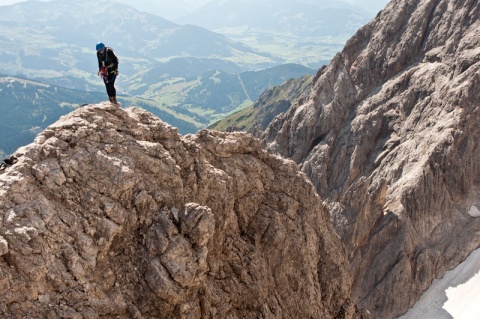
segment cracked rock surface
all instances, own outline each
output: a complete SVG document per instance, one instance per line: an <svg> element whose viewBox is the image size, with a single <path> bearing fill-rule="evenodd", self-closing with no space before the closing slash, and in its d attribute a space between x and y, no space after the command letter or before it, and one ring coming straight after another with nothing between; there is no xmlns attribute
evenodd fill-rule
<svg viewBox="0 0 480 319"><path fill-rule="evenodd" d="M344 248L330 224L329 217L314 187L292 161L271 155L260 148L260 142L247 133L222 133L204 130L194 135L180 136L177 131L149 113L136 108L121 110L106 103L79 108L47 128L33 143L16 151L18 162L0 174L0 313L2 318L359 318L368 315L358 310L350 300L351 276Z"/></svg>
<svg viewBox="0 0 480 319"><path fill-rule="evenodd" d="M347 249L354 276L354 295L357 302L380 318L394 318L408 310L433 280L456 266L480 245L480 219L477 212L480 205L480 76L480 3L474 0L393 0L382 12L348 41L343 51L317 73L309 99L292 107L288 112L277 117L267 129L264 138L268 148L294 160L309 177L332 214L334 225Z"/></svg>

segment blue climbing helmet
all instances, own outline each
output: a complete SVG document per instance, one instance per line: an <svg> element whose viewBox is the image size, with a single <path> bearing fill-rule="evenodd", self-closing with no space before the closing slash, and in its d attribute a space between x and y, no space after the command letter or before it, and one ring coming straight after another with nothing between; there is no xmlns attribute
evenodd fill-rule
<svg viewBox="0 0 480 319"><path fill-rule="evenodd" d="M105 47L105 46L103 42L99 42L96 44L96 48L97 52L98 52L102 51Z"/></svg>

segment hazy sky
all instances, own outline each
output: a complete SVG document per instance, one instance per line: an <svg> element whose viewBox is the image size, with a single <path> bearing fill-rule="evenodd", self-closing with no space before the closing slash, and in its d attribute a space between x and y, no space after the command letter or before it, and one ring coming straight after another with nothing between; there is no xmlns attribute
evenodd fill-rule
<svg viewBox="0 0 480 319"><path fill-rule="evenodd" d="M140 11L143 11L158 15L164 18L171 19L180 17L186 14L208 2L209 0L174 0L176 1L168 0L112 0L112 2L118 2L127 4L135 8ZM9 5L21 2L24 2L28 0L0 0L0 6L5 5ZM33 0L36 1L53 1L51 0Z"/></svg>
<svg viewBox="0 0 480 319"><path fill-rule="evenodd" d="M113 0L116 1L128 4L136 8L137 10L152 13L167 19L174 21L177 19L182 17L210 1L211 0L174 0L176 1L168 0ZM370 11L374 14L383 8L391 0L339 0L344 2L362 7L362 8ZM0 5L8 5L28 0L0 0ZM35 0L38 1L53 1L51 0ZM305 2L311 2L310 0Z"/></svg>
<svg viewBox="0 0 480 319"><path fill-rule="evenodd" d="M21 0L0 0L0 5L7 5L16 3L21 2L23 1Z"/></svg>

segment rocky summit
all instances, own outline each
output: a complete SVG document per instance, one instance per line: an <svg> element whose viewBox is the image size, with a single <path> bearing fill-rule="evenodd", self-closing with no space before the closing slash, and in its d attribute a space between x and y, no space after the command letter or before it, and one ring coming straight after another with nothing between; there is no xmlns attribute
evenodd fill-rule
<svg viewBox="0 0 480 319"><path fill-rule="evenodd" d="M330 210L333 222L345 245L352 264L354 299L381 319L394 318L408 310L434 279L457 265L480 245L480 219L477 213L480 201L480 3L474 0L394 0L375 18L348 41L343 51L316 75L309 99L276 118L265 132L264 141L268 148L294 160L309 177Z"/></svg>
<svg viewBox="0 0 480 319"><path fill-rule="evenodd" d="M65 116L38 135L34 143L21 148L14 154L18 161L0 173L0 313L3 318L366 318L368 314L357 309L350 299L352 281L345 249L332 227L328 214L314 187L293 161L271 155L260 148L260 141L245 133L223 133L207 130L183 137L174 129L149 113L137 108L121 109L105 103L80 108Z"/></svg>

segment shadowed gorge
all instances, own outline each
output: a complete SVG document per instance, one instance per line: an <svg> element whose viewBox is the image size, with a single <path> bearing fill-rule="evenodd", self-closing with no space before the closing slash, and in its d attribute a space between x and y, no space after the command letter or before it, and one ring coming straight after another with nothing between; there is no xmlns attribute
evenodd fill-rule
<svg viewBox="0 0 480 319"><path fill-rule="evenodd" d="M294 105L286 112L275 119L264 134L264 143L270 149L296 161L310 178L329 208L334 224L347 249L354 276L354 293L358 302L380 318L393 318L407 311L434 279L457 265L479 246L480 219L469 214L470 209L480 204L479 189L480 128L479 61L479 5L477 1L410 1L394 0L371 22L357 32L329 65L318 72L308 99Z"/></svg>

